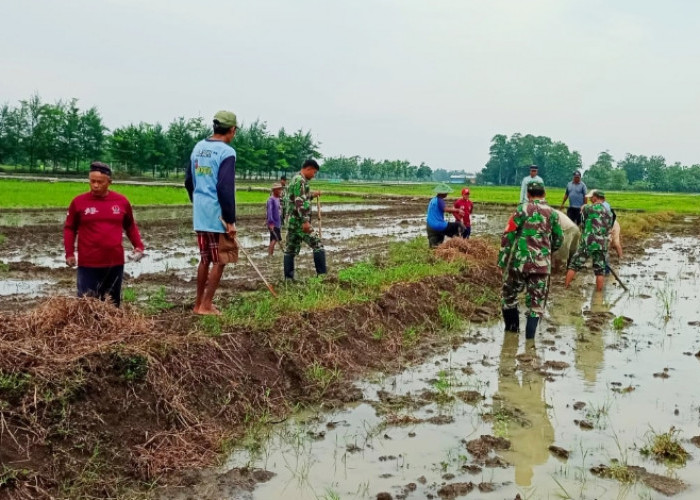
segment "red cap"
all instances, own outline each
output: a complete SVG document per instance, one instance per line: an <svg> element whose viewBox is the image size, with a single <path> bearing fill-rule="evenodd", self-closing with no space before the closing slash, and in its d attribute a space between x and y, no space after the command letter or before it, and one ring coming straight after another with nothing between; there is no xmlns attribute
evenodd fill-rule
<svg viewBox="0 0 700 500"><path fill-rule="evenodd" d="M470 194L470 192L469 188L463 188L461 192L462 195L466 195Z"/></svg>

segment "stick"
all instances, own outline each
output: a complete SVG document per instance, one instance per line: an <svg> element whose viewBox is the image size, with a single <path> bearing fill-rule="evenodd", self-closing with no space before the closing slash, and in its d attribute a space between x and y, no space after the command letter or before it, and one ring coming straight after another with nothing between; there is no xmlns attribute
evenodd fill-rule
<svg viewBox="0 0 700 500"><path fill-rule="evenodd" d="M320 198L318 195L316 198L317 203L318 223L318 228L319 238L322 238L322 219L321 215Z"/></svg>
<svg viewBox="0 0 700 500"><path fill-rule="evenodd" d="M625 291L629 291L629 290L626 286L621 280L613 268L608 265L608 267L611 273L617 281Z"/></svg>
<svg viewBox="0 0 700 500"><path fill-rule="evenodd" d="M265 284L272 295L276 298L278 297L274 289L270 283L266 279L255 264L252 259L248 253L245 249L239 242L236 236L234 234L234 240L239 248L243 253L246 257L251 265ZM226 230L228 229L226 224L224 220L221 218L219 219Z"/></svg>

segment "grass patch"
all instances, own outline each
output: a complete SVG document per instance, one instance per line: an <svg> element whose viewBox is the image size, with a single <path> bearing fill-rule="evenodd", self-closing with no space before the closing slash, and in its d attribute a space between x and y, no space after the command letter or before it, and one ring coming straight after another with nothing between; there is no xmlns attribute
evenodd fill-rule
<svg viewBox="0 0 700 500"><path fill-rule="evenodd" d="M156 314L165 310L170 309L175 305L168 301L166 297L166 290L164 286L162 286L154 293L149 295L145 305L145 309L147 314Z"/></svg>
<svg viewBox="0 0 700 500"><path fill-rule="evenodd" d="M656 433L652 428L647 435L647 444L640 451L643 455L651 457L658 461L679 465L685 465L688 458L689 454L680 443L678 438L680 431L671 426L668 432L662 433Z"/></svg>
<svg viewBox="0 0 700 500"><path fill-rule="evenodd" d="M327 282L320 278L312 278L304 282L287 283L278 290L279 297L275 299L266 291L257 291L235 297L224 310L224 324L231 325L266 328L274 324L280 316L294 312L329 309L345 305L370 301L379 298L388 287L400 282L415 282L432 276L456 274L465 269L466 262L455 262L449 263L435 258L428 246L425 238L417 238L411 241L391 244L386 258L381 264L373 261L359 262L338 272L338 282ZM441 319L446 328L456 324L455 312L453 306L445 301Z"/></svg>
<svg viewBox="0 0 700 500"><path fill-rule="evenodd" d="M6 236L4 234L0 233L0 246L2 246L6 240Z"/></svg>
<svg viewBox="0 0 700 500"><path fill-rule="evenodd" d="M136 302L138 298L136 290L132 287L128 287L123 289L122 294L122 300L127 303L134 303Z"/></svg>
<svg viewBox="0 0 700 500"><path fill-rule="evenodd" d="M199 319L199 325L200 329L204 331L208 335L214 337L220 336L222 332L222 320L216 316L211 315L207 316L204 316Z"/></svg>
<svg viewBox="0 0 700 500"><path fill-rule="evenodd" d="M341 375L341 371L337 368L333 369L326 368L316 361L313 362L306 370L306 376L309 381L320 388L321 390L325 390L332 383L340 379Z"/></svg>

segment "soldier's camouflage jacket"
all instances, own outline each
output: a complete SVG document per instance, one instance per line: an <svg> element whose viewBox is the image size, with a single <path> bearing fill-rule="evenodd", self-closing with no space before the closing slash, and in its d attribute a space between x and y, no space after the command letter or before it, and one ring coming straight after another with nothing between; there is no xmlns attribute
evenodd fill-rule
<svg viewBox="0 0 700 500"><path fill-rule="evenodd" d="M510 269L529 274L549 274L551 269L551 254L562 246L564 238L558 214L542 199L520 204L509 220L503 235L498 260L499 267L506 268L510 264Z"/></svg>
<svg viewBox="0 0 700 500"><path fill-rule="evenodd" d="M581 237L581 244L583 244L591 250L606 250L608 243L608 237L613 225L612 213L606 207L600 203L585 205L582 209L583 229Z"/></svg>
<svg viewBox="0 0 700 500"><path fill-rule="evenodd" d="M288 188L287 205L288 214L291 219L298 223L310 222L311 216L311 202L312 198L308 180L299 172L293 178Z"/></svg>

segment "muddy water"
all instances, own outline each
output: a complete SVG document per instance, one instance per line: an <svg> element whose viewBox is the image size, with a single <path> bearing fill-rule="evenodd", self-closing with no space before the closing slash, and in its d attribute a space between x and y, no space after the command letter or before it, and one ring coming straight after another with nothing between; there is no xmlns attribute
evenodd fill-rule
<svg viewBox="0 0 700 500"><path fill-rule="evenodd" d="M378 375L359 384L365 394L361 404L332 411L305 415L269 429L269 438L255 454L243 449L230 457L228 467L254 465L276 473L272 480L259 485L252 495L255 499L375 498L378 492L388 492L395 498L437 498L442 487L457 482L480 484L469 498L512 499L519 493L524 498L628 499L666 497L643 483L623 484L591 475L589 468L615 460L682 481L688 487L673 498L700 499L700 451L688 440L700 433L700 400L697 387L700 363L694 355L700 348L698 239L668 238L661 247L647 249L645 257L617 270L631 290L627 294L610 279L603 293L593 293L593 274L579 274L572 290L562 290L559 277L550 298L547 316L534 343L526 344L522 336L503 335L501 324L465 327L466 344L393 376ZM672 427L678 430L682 445L693 455L684 467L672 467L647 458L639 452L653 432L666 432ZM485 434L510 440L510 449L490 451L488 465L468 451L465 443ZM547 449L552 444L569 451L569 459L557 458ZM612 321L615 316L628 316L633 322L616 331ZM459 398L472 390L480 395L468 404Z"/></svg>
<svg viewBox="0 0 700 500"><path fill-rule="evenodd" d="M327 251L329 265L333 267L355 261L385 248L389 242L408 240L425 234L423 209L413 205L405 209L401 204L354 204L345 203L324 206L324 213L330 213L323 221L323 240ZM20 227L33 235L25 245L13 242L0 246L0 264L19 263L32 265L27 272L11 274L0 289L0 297L13 295L32 297L58 293L72 293L74 285L65 281L55 286L55 276L45 270L59 271L65 269L60 226L65 217L65 211L48 210L44 211L9 212L0 216L0 235L4 226L10 228ZM190 228L191 207L184 206L139 209L137 215L146 249L145 257L138 263L127 260L125 265L126 283L143 275L157 275L165 273L184 281L192 281L198 258L195 238ZM246 218L239 226L239 242L271 279L277 274L281 274L281 261L267 258L269 235L262 222L258 223L258 216L250 215L251 207L241 209ZM473 215L473 234L497 234L505 224L505 215L498 213ZM233 267L224 275L224 282L237 279L244 274ZM302 255L297 265L302 271L313 263ZM14 238L24 238L25 234L14 231ZM248 266L242 254L239 265ZM43 226L41 231L34 231L34 226ZM125 248L130 248L129 241L124 241ZM23 282L20 286L15 286L14 281ZM39 278L43 281L34 283Z"/></svg>

